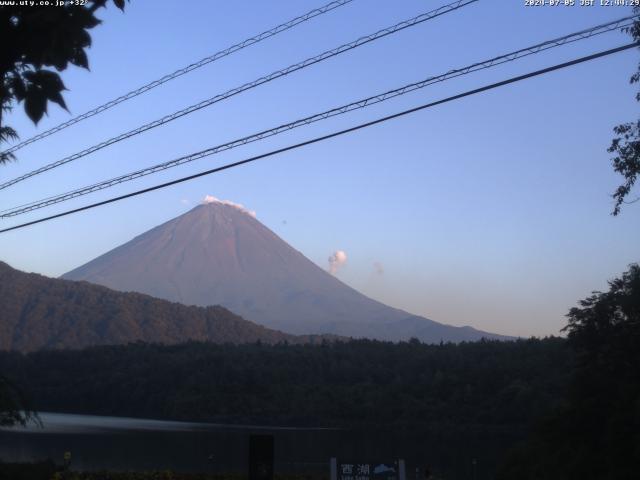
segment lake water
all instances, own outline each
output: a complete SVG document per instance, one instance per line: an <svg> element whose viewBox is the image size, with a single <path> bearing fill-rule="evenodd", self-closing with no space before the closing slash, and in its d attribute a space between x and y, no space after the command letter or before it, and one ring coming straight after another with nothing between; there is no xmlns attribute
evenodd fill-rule
<svg viewBox="0 0 640 480"><path fill-rule="evenodd" d="M50 413L40 413L43 427L0 429L0 459L7 461L29 461L50 458L61 464L65 451L72 452L72 468L78 470L171 470L189 472L226 472L247 473L249 434L257 433L274 435L276 472L287 473L325 473L328 477L330 457L336 457L364 462L388 462L402 457L407 462L407 480L416 480L415 467L429 465L435 470L448 473L447 478L472 478L472 461L476 459L476 479L489 478L496 460L491 452L483 452L482 441L472 444L448 444L400 433L364 433L331 429L303 428L283 428L176 422L128 418Z"/></svg>

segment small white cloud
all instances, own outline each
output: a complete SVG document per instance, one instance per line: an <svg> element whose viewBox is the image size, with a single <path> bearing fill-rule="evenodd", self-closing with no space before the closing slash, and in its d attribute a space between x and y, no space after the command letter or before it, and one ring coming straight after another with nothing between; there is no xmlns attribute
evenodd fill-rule
<svg viewBox="0 0 640 480"><path fill-rule="evenodd" d="M233 207L255 218L256 216L256 212L252 210L247 209L244 205L228 200L221 200L214 196L210 195L206 195L201 202L204 204L209 204L216 203L225 205Z"/></svg>
<svg viewBox="0 0 640 480"><path fill-rule="evenodd" d="M191 204L191 200L187 199L181 199L180 202L184 205L189 205Z"/></svg>
<svg viewBox="0 0 640 480"><path fill-rule="evenodd" d="M337 250L328 258L329 266L329 272L334 275L347 261L347 256L345 252L341 250Z"/></svg>

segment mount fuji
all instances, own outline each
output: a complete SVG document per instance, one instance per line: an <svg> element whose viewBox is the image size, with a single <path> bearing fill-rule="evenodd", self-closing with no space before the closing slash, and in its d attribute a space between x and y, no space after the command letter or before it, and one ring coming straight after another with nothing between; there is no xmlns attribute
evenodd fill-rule
<svg viewBox="0 0 640 480"><path fill-rule="evenodd" d="M244 318L267 327L293 334L329 334L397 341L415 337L424 342L471 341L483 338L502 339L510 338L477 330L470 327L457 327L443 324L390 307L361 294L315 264L257 220L253 213L232 202L212 200L193 209L132 239L128 242L63 275L66 280L82 280L121 291L133 291L184 304L202 306L221 305Z"/></svg>

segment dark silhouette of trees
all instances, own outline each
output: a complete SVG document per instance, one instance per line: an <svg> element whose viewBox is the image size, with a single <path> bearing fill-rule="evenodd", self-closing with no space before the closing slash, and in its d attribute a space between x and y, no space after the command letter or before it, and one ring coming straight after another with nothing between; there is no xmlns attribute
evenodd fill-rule
<svg viewBox="0 0 640 480"><path fill-rule="evenodd" d="M38 410L236 423L268 423L280 425L411 428L448 432L476 431L505 433L522 437L531 422L557 404L564 394L570 357L563 338L509 342L485 341L458 344L428 345L416 341L396 343L365 340L307 345L254 343L237 345L229 344L191 343L171 346L136 343L127 345L91 347L83 350L54 350L29 353L0 352L0 368L12 372L12 379L26 391Z"/></svg>
<svg viewBox="0 0 640 480"><path fill-rule="evenodd" d="M95 15L96 10L106 6L107 0L88 0L85 5L43 6L16 5L8 6L0 6L0 44L2 48L0 58L0 144L18 137L17 132L3 122L3 115L12 110L16 103L24 103L25 112L34 123L38 122L47 111L48 103L53 102L66 109L62 92L66 89L58 73L66 69L69 64L88 69L89 65L86 50L91 44L90 30L99 24L100 20ZM10 153L0 153L0 164L16 158ZM114 5L124 11L125 0L113 0Z"/></svg>
<svg viewBox="0 0 640 480"><path fill-rule="evenodd" d="M616 136L607 151L615 155L612 159L613 169L624 177L624 181L616 190L613 195L615 202L614 209L612 213L615 216L619 214L623 203L628 203L626 199L630 193L640 173L640 118L638 121L621 124L613 128ZM640 42L640 20L636 20L633 25L626 30L636 42ZM630 78L630 82L633 84L640 82L640 63L637 70ZM634 13L640 13L640 7L634 7ZM640 91L636 95L636 100L640 102ZM640 200L640 197L632 201L633 202Z"/></svg>
<svg viewBox="0 0 640 480"><path fill-rule="evenodd" d="M610 291L594 293L568 313L568 343L574 353L574 364L565 405L543 421L525 446L514 453L504 470L501 479L612 479L621 480L638 478L638 466L640 462L640 328L640 266L634 264L621 277L610 282Z"/></svg>
<svg viewBox="0 0 640 480"><path fill-rule="evenodd" d="M0 427L12 426L18 424L24 426L30 421L39 422L37 415L30 407L28 402L20 391L14 384L4 377L0 375Z"/></svg>

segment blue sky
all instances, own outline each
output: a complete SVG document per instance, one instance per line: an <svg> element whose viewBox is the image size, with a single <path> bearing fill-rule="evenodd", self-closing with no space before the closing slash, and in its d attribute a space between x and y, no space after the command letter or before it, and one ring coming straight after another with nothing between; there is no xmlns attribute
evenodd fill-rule
<svg viewBox="0 0 640 480"><path fill-rule="evenodd" d="M336 276L351 286L385 303L446 323L521 336L556 334L564 325L568 309L638 259L640 204L627 206L620 217L611 217L611 194L621 179L612 172L607 151L614 124L637 119L638 105L628 79L638 64L637 49L434 108L247 166L48 223L0 235L1 259L18 268L55 277L193 207L207 194L238 202L257 212L257 218L324 269L332 252L344 249L349 259ZM0 192L2 209L164 161L436 74L630 14L627 7L525 7L521 0L482 1L275 81ZM113 7L99 12L105 23L92 31L91 72L73 68L63 73L70 112L79 114L129 90L322 4L318 1L196 1L133 0L123 15ZM445 2L357 0L350 4L201 69L18 152L19 162L2 167L2 179L9 179L159 117L356 38L434 8ZM496 81L628 42L626 35L611 33L422 90L391 101L199 161L53 208L2 222L3 227L234 161ZM68 119L70 114L54 106L36 128L18 107L8 121L25 138Z"/></svg>

